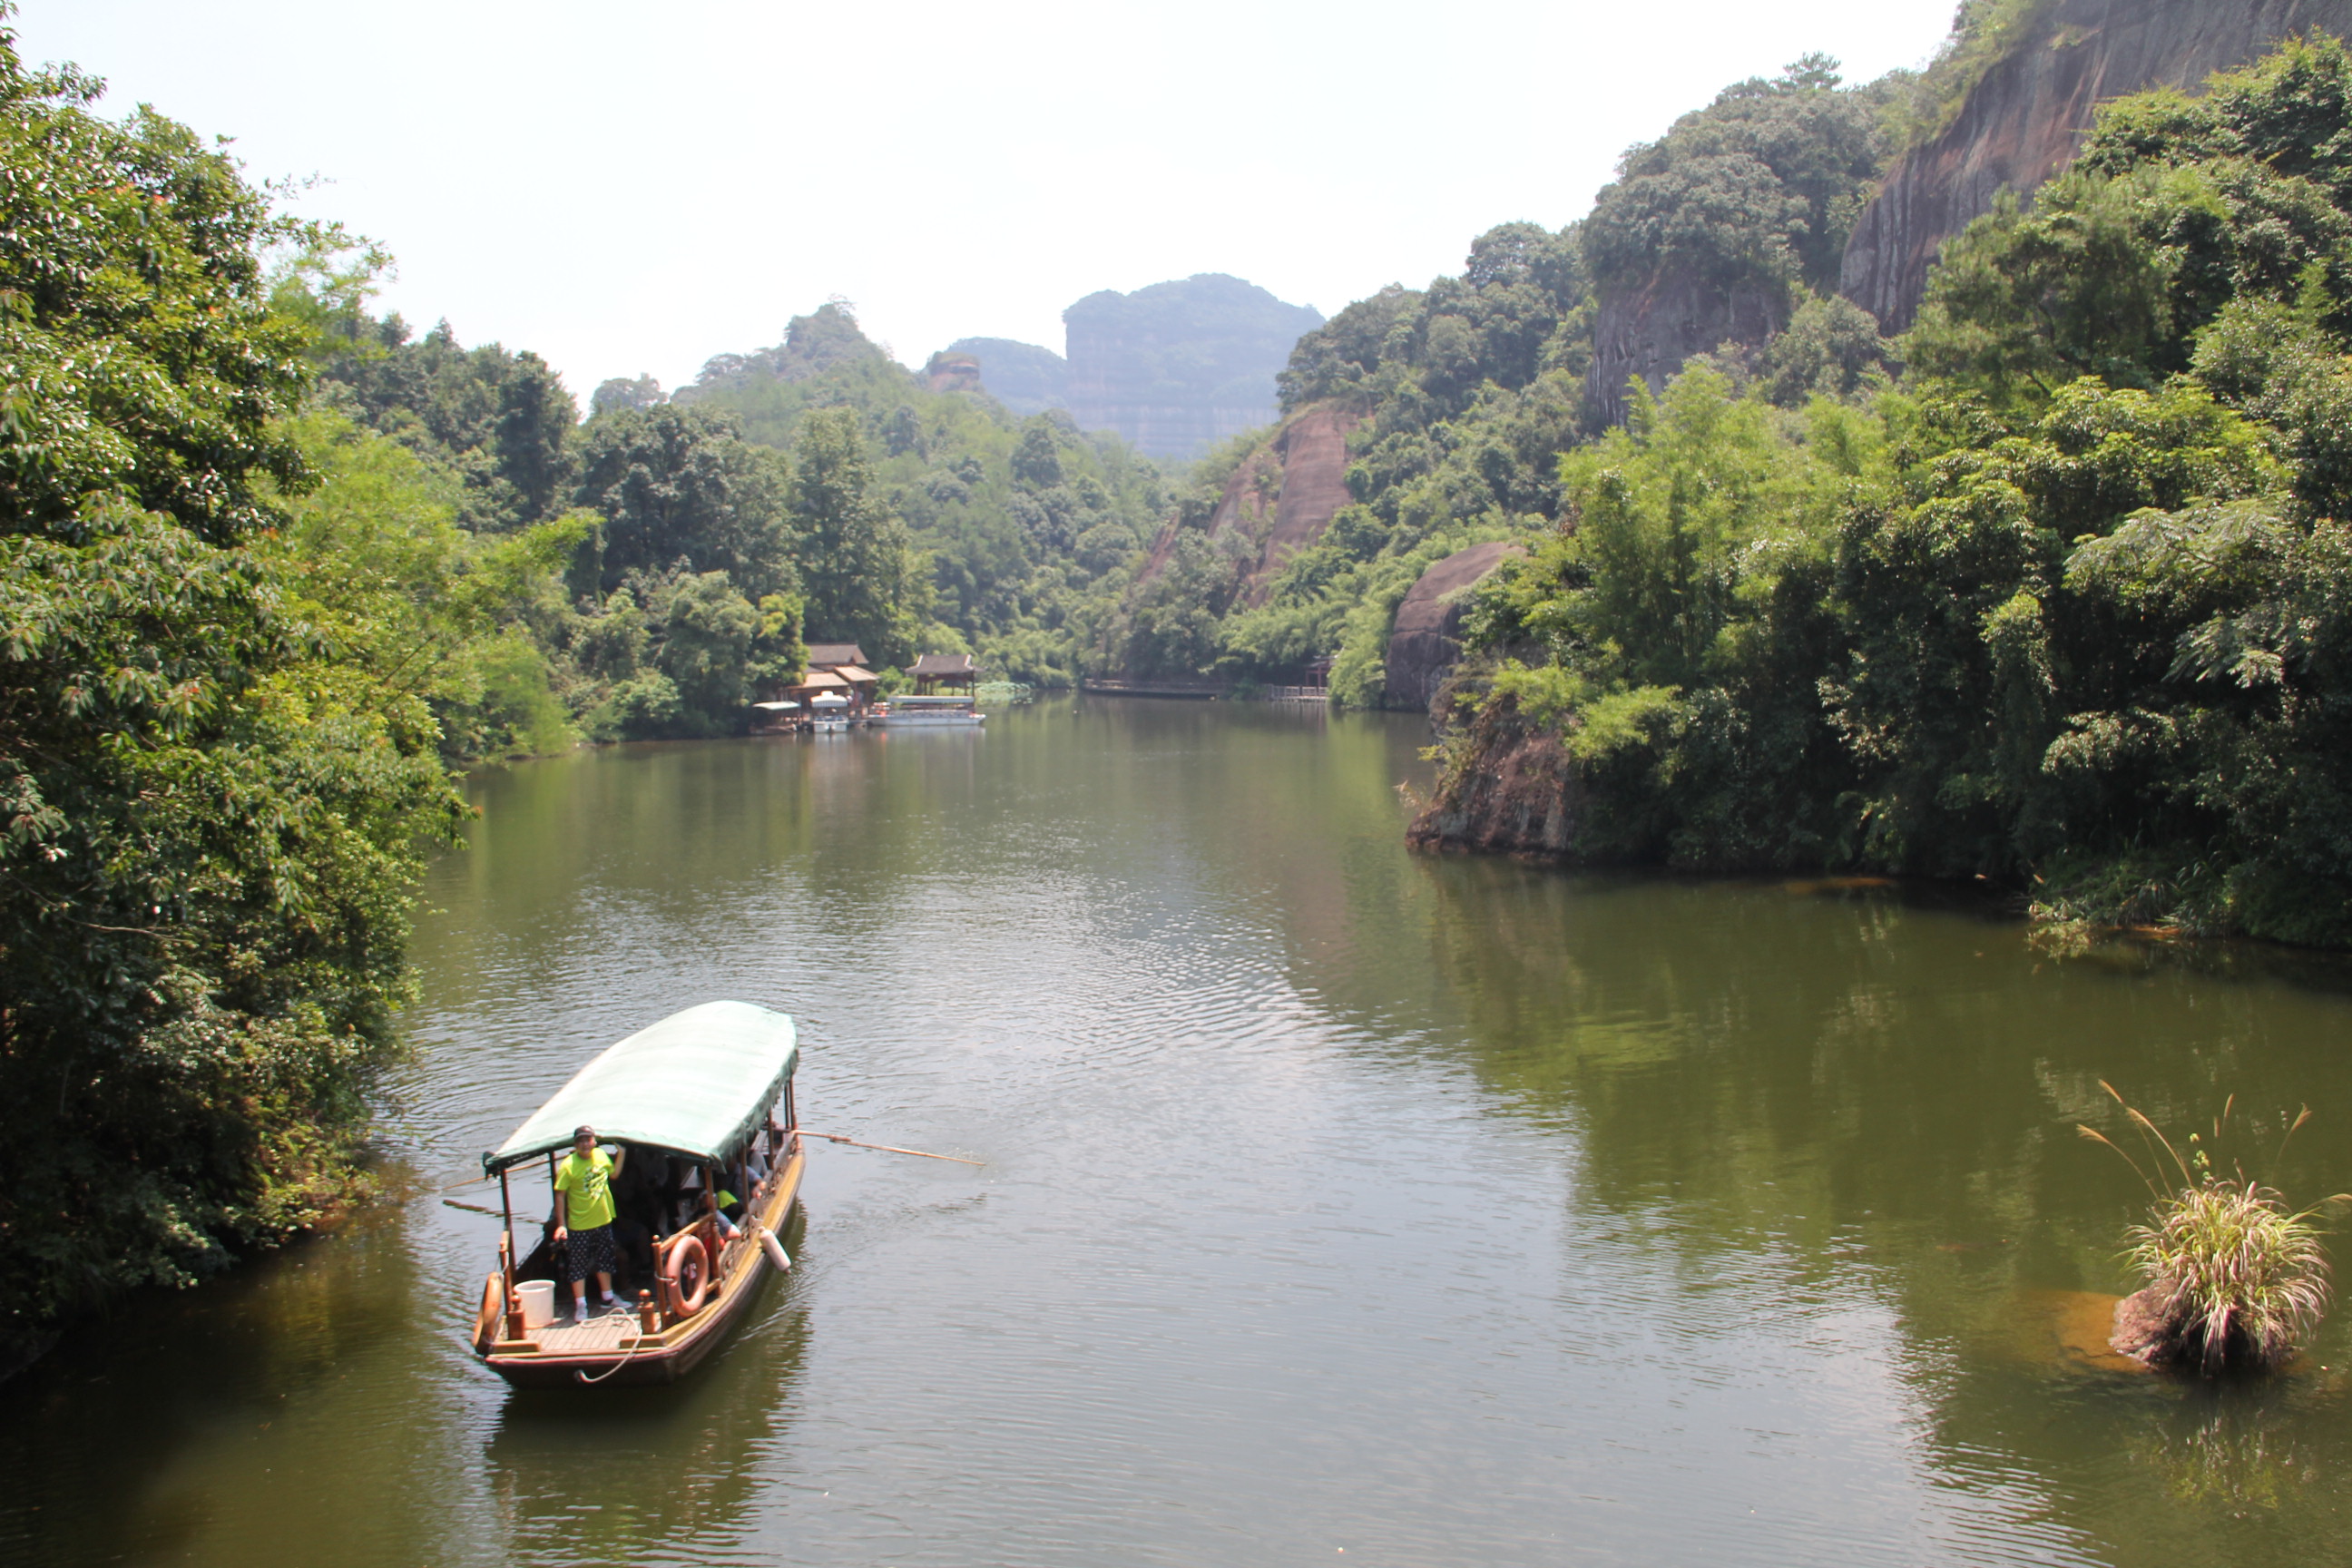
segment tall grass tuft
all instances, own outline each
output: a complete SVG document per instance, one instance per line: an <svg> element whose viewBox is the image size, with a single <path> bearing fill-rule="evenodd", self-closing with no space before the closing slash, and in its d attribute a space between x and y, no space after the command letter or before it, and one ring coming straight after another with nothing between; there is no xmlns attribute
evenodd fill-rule
<svg viewBox="0 0 2352 1568"><path fill-rule="evenodd" d="M2167 1187L2117 1144L2086 1125L2078 1131L2115 1151L2143 1178L2154 1199L2150 1224L2131 1228L2128 1258L2148 1283L2127 1305L2157 1326L2145 1348L2151 1360L2195 1365L2209 1376L2231 1368L2265 1369L2282 1363L2314 1329L2330 1303L2328 1264L2315 1219L2326 1207L2352 1201L2340 1194L2307 1209L2290 1211L2281 1193L2238 1170L2229 1176L2216 1173L2201 1134L2190 1134L2187 1155L2111 1087L2102 1082L2139 1133L2158 1174L2178 1173L2178 1187ZM2213 1125L2216 1143L2222 1138L2234 1105L2233 1096ZM2306 1108L2289 1124L2278 1152L2311 1115Z"/></svg>

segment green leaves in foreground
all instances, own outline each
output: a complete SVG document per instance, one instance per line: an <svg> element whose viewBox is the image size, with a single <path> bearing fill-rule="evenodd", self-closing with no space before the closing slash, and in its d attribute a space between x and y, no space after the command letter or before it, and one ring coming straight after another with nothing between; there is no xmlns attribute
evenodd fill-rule
<svg viewBox="0 0 2352 1568"><path fill-rule="evenodd" d="M184 1282L224 1262L231 1248L304 1225L341 1192L371 1069L391 1047L411 887L424 843L451 836L464 807L435 756L436 726L422 700L359 653L361 617L296 613L285 574L253 547L317 481L285 419L301 389L300 331L270 316L257 253L284 231L226 158L143 110L118 126L87 112L96 86L70 72L28 73L0 33L0 1340L20 1342L45 1322L131 1284Z"/></svg>

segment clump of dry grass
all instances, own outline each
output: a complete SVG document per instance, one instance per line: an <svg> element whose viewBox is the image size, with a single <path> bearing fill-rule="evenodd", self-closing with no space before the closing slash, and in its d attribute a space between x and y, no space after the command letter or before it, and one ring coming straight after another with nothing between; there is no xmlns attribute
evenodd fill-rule
<svg viewBox="0 0 2352 1568"><path fill-rule="evenodd" d="M2328 1205L2352 1202L2352 1195L2336 1194L2310 1208L2291 1212L2282 1194L2237 1170L2231 1177L2216 1173L2200 1134L2190 1134L2187 1157L2145 1116L2103 1081L2141 1136L2157 1172L2164 1173L2168 1159L2180 1184L2168 1190L2124 1149L2086 1125L2077 1131L2119 1153L2151 1189L2153 1224L2132 1227L2129 1258L2148 1283L2131 1301L2157 1324L2144 1349L2152 1360L2195 1365L2209 1375L2231 1367L2266 1368L2284 1361L2317 1323L2330 1301L2328 1266L2315 1219ZM2233 1096L2213 1127L2218 1143L2234 1108ZM2287 1129L2279 1152L2311 1114L2305 1108Z"/></svg>

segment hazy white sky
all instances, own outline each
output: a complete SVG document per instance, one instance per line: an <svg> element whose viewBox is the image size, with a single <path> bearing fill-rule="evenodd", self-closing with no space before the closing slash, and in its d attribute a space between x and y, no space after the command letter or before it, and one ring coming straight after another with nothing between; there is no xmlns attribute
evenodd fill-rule
<svg viewBox="0 0 2352 1568"><path fill-rule="evenodd" d="M16 25L28 61L73 60L110 80L109 112L144 101L208 134L231 135L253 176L322 175L302 211L340 219L389 247L401 267L384 299L421 328L446 315L467 344L495 339L546 356L583 399L604 377L649 371L669 386L690 379L706 357L777 342L787 318L842 294L869 331L913 365L959 336L994 334L1062 348L1061 310L1084 294L1209 271L1232 272L1328 314L1383 285L1454 270L1471 238L1495 223L1526 217L1556 226L1583 214L1620 153L1730 82L1823 49L1856 80L1925 61L1948 29L1953 0L1566 0L1441 6L1365 0L806 4L802 1L408 0L394 9L307 0L23 0Z"/></svg>

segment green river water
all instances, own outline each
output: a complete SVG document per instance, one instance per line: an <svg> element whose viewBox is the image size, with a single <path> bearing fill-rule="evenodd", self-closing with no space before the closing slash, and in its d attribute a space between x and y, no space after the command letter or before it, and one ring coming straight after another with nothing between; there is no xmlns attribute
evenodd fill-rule
<svg viewBox="0 0 2352 1568"><path fill-rule="evenodd" d="M197 1290L136 1300L5 1387L0 1559L38 1564L1255 1564L2320 1563L2352 1552L2351 1309L2286 1376L2216 1390L2120 1368L2096 1354L2141 1189L2075 1122L2115 1123L2099 1079L2184 1129L2231 1095L2263 1121L2315 1109L2276 1174L2298 1199L2352 1186L2352 984L2339 963L2252 951L2116 952L2055 963L1993 913L1952 899L1829 885L1595 877L1405 852L1401 784L1426 776L1416 720L1091 699L999 712L985 730L618 748L483 773L471 848L436 865L415 948L425 994L384 1116L384 1159L416 1195ZM461 1343L497 1226L437 1199L595 1049L678 1006L718 995L776 1005L802 1019L801 1113L812 1128L984 1159L984 1170L820 1146L812 1157L793 1274L771 1283L723 1352L676 1389L515 1395Z"/></svg>

